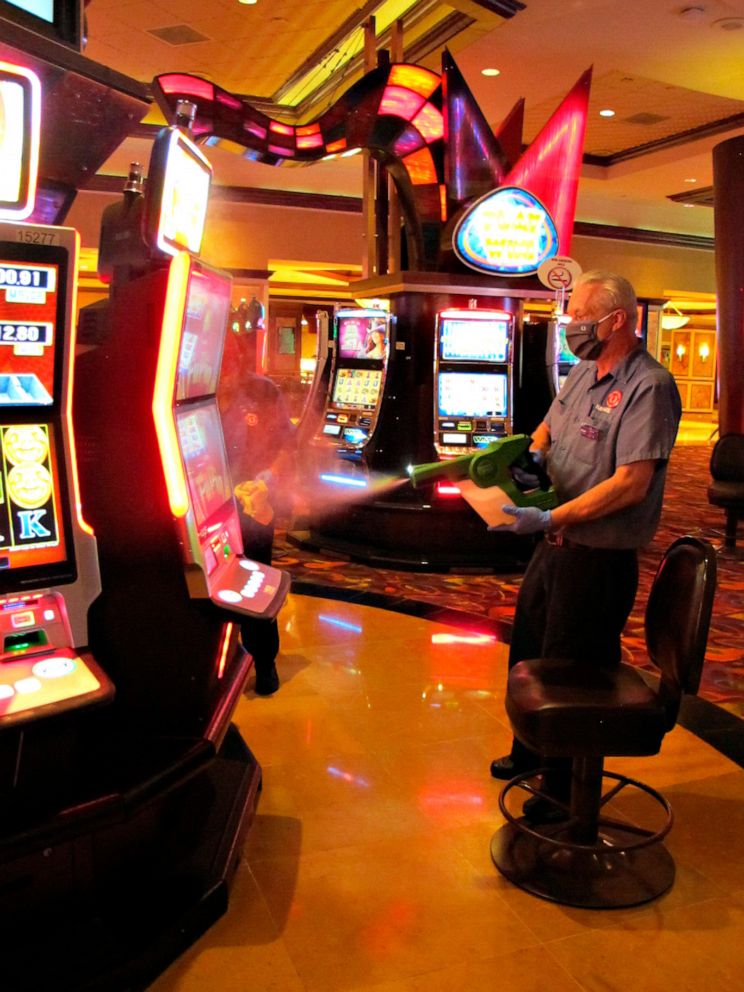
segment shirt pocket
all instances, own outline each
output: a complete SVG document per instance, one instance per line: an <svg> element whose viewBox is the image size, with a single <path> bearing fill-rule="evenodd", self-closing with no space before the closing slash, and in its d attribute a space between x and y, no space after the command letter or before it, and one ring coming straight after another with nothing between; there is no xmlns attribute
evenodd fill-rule
<svg viewBox="0 0 744 992"><path fill-rule="evenodd" d="M594 410L591 415L578 422L573 429L575 433L573 453L577 459L585 464L599 466L606 461L610 443L609 439L611 424L610 419L607 415Z"/></svg>

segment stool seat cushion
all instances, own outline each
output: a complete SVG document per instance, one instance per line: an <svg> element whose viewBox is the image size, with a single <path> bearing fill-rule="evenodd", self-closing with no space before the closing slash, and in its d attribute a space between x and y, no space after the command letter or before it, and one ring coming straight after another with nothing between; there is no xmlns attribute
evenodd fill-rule
<svg viewBox="0 0 744 992"><path fill-rule="evenodd" d="M712 504L722 506L738 506L744 509L744 482L738 481L713 480L708 487L708 499Z"/></svg>
<svg viewBox="0 0 744 992"><path fill-rule="evenodd" d="M665 710L656 693L650 688L636 669L623 663L617 668L583 665L565 659L532 659L517 663L509 674L506 709L517 738L529 748L547 757L575 756L580 757L649 755L658 753L668 726Z"/></svg>

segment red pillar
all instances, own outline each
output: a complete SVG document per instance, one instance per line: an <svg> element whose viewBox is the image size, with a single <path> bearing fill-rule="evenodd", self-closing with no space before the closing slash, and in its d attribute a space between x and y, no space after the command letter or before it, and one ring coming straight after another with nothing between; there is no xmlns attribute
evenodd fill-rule
<svg viewBox="0 0 744 992"><path fill-rule="evenodd" d="M733 433L744 433L744 137L740 136L721 142L713 151L716 274L717 290L717 320L719 379L719 416L720 434Z"/></svg>

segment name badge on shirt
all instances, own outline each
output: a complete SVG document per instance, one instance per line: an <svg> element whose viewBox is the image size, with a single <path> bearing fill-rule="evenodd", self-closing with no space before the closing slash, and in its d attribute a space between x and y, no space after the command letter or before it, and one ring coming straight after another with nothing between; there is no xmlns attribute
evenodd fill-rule
<svg viewBox="0 0 744 992"><path fill-rule="evenodd" d="M580 435L592 441L598 441L601 435L601 431L595 426L591 424L585 423L580 426Z"/></svg>

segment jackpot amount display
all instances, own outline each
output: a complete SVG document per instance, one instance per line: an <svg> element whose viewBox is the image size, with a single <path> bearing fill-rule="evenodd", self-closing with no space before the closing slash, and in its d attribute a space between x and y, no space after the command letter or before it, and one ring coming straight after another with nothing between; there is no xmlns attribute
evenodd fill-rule
<svg viewBox="0 0 744 992"><path fill-rule="evenodd" d="M54 328L57 317L58 295L58 270L56 265L32 265L0 259L0 406L48 406L53 403L54 389Z"/></svg>

